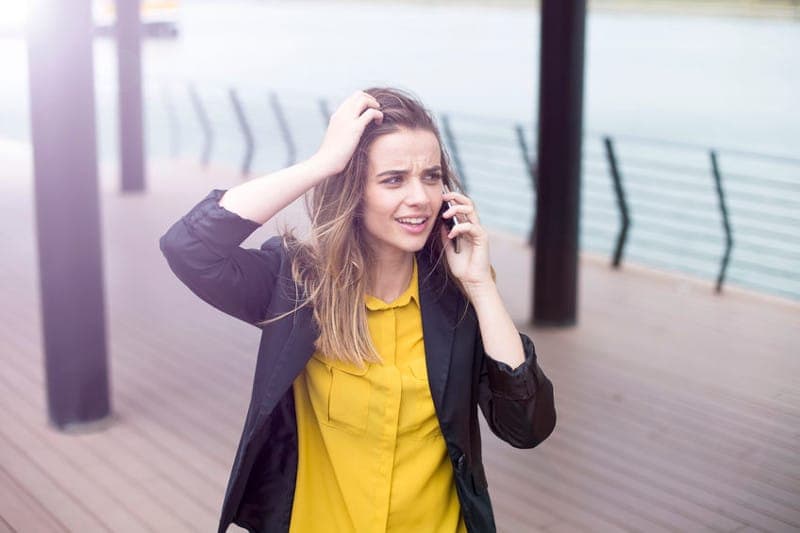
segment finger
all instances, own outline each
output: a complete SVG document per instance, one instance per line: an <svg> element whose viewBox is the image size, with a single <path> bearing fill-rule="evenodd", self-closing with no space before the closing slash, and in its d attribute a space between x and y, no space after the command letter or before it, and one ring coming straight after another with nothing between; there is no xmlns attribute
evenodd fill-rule
<svg viewBox="0 0 800 533"><path fill-rule="evenodd" d="M380 111L369 107L366 111L364 111L358 119L359 123L362 128L366 128L369 123L374 120L377 124L381 124L383 119L383 113Z"/></svg>
<svg viewBox="0 0 800 533"><path fill-rule="evenodd" d="M443 218L450 218L456 214L460 214L469 215L474 212L474 208L469 205L464 205L456 204L446 210L443 214Z"/></svg>
<svg viewBox="0 0 800 533"><path fill-rule="evenodd" d="M453 191L449 191L451 192L443 193L443 199L446 200L454 201L459 204L472 205L473 203L471 199L463 194Z"/></svg>
<svg viewBox="0 0 800 533"><path fill-rule="evenodd" d="M359 102L365 100L365 99L370 100L377 102L374 97L367 93L361 90L358 90L353 93L347 98L346 97L345 102L349 102L354 104Z"/></svg>
<svg viewBox="0 0 800 533"><path fill-rule="evenodd" d="M353 103L353 108L355 113L360 116L364 111L364 110L369 108L378 109L380 108L380 103L372 96L364 92L356 93Z"/></svg>
<svg viewBox="0 0 800 533"><path fill-rule="evenodd" d="M474 223L470 222L462 222L454 227L448 234L448 238L453 238L464 235L469 235L472 237L480 237L483 233L483 229L478 225Z"/></svg>
<svg viewBox="0 0 800 533"><path fill-rule="evenodd" d="M445 225L441 225L440 228L440 235L441 241L443 245L446 245L449 240L448 235L448 229Z"/></svg>
<svg viewBox="0 0 800 533"><path fill-rule="evenodd" d="M480 219L474 206L475 205L463 204L455 204L443 213L443 218L451 218L457 214L461 216L456 218L457 222L469 222L480 223Z"/></svg>
<svg viewBox="0 0 800 533"><path fill-rule="evenodd" d="M452 218L457 224L461 224L469 222L474 223L479 223L476 213L467 206L458 206L447 210L442 216L446 219Z"/></svg>
<svg viewBox="0 0 800 533"><path fill-rule="evenodd" d="M331 120L335 116L357 118L362 114L365 109L370 108L378 109L380 105L374 97L362 91L356 91L343 101L332 115Z"/></svg>
<svg viewBox="0 0 800 533"><path fill-rule="evenodd" d="M450 251L455 252L455 242L448 235L448 230L443 224L440 228L440 234L442 246L446 250L450 248ZM448 246L448 243L452 243L454 245L451 247Z"/></svg>

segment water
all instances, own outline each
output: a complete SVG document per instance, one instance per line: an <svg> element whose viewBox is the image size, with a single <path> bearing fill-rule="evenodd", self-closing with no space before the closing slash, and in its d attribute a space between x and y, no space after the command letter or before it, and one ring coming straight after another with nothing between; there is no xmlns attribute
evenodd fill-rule
<svg viewBox="0 0 800 533"><path fill-rule="evenodd" d="M184 2L179 41L146 41L144 48L149 153L153 156L199 154L202 139L186 93L185 81L194 80L216 128L213 159L239 165L244 149L226 90L235 85L249 114L258 146L252 169L260 173L286 164L286 151L268 104L268 90L275 90L286 109L301 157L314 151L324 128L316 99L325 97L331 106L355 89L375 85L392 85L411 89L436 111L450 113L467 177L487 225L525 236L532 225L535 194L522 163L512 126L520 122L533 133L538 71L538 15L535 9L306 2ZM800 157L800 111L795 103L800 86L800 24L789 21L614 14L590 14L587 23L584 172L581 244L586 249L610 254L619 224L601 140L603 133L615 136L633 220L626 258L715 280L725 241L706 147L723 147ZM741 156L722 150L720 157L734 231L735 247L728 273L730 282L800 299L800 245L795 229L800 221L800 166ZM28 140L25 47L18 37L0 39L0 136ZM99 148L105 161L115 158L115 52L111 42L98 38L95 48ZM697 144L699 148L677 148L625 138L655 137ZM178 119L180 135L171 134L170 111Z"/></svg>

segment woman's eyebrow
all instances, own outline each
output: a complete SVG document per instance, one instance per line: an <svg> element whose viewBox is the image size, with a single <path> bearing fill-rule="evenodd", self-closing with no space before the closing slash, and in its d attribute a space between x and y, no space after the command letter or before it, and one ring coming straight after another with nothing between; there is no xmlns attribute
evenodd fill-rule
<svg viewBox="0 0 800 533"><path fill-rule="evenodd" d="M376 177L380 177L386 175L402 175L408 173L408 169L397 169L393 170L389 170L383 171L377 174ZM438 166L429 167L422 172L426 174L428 173L441 171L441 166L437 165Z"/></svg>
<svg viewBox="0 0 800 533"><path fill-rule="evenodd" d="M408 172L407 170L387 170L376 174L376 177L379 177L387 175L391 175L404 174Z"/></svg>

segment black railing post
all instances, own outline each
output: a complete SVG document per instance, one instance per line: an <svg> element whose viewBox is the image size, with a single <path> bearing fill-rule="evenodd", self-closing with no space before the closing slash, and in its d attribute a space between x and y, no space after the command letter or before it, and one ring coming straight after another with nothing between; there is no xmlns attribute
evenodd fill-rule
<svg viewBox="0 0 800 533"><path fill-rule="evenodd" d="M287 149L287 162L286 166L292 166L296 161L296 148L291 133L288 122L285 117L282 107L276 93L274 92L270 92L269 97L271 107L278 123L281 134Z"/></svg>
<svg viewBox="0 0 800 533"><path fill-rule="evenodd" d="M611 137L605 136L603 139L605 150L614 187L615 197L619 211L621 225L616 244L612 264L613 268L619 268L627 237L630 221L629 211L623 186Z"/></svg>
<svg viewBox="0 0 800 533"><path fill-rule="evenodd" d="M717 293L721 292L723 283L733 246L732 231L727 208L725 201L720 172L719 170L716 151L711 150L710 155L713 175L715 183L718 201L718 205L720 210L725 237L725 250L721 261L720 270L718 275L715 289Z"/></svg>
<svg viewBox="0 0 800 533"><path fill-rule="evenodd" d="M162 93L168 124L170 144L170 155L173 157L177 157L180 151L179 136L179 122L177 113L172 98L171 92L168 85L164 84L162 87Z"/></svg>
<svg viewBox="0 0 800 533"><path fill-rule="evenodd" d="M458 147L451 126L448 114L442 114L441 118L443 129L443 133L447 144L450 148L450 155L457 175L461 183L462 192L467 193L468 191L468 183L460 157Z"/></svg>
<svg viewBox="0 0 800 533"><path fill-rule="evenodd" d="M213 133L211 125L200 98L193 84L189 84L188 88L193 107L196 113L202 129L204 138L203 147L201 154L201 162L203 166L207 166L209 162L213 143Z"/></svg>
<svg viewBox="0 0 800 533"><path fill-rule="evenodd" d="M524 166L530 178L533 191L535 195L537 191L537 182L535 166L531 159L530 152L525 139L524 128L521 124L516 124L515 127L516 134L522 157ZM534 216L530 232L529 233L528 243L531 247L535 244L536 226L536 217Z"/></svg>
<svg viewBox="0 0 800 533"><path fill-rule="evenodd" d="M324 99L319 99L318 102L319 109L323 117L326 129L330 119L331 115L327 101Z"/></svg>
<svg viewBox="0 0 800 533"><path fill-rule="evenodd" d="M145 154L141 55L141 38L142 28L140 20L140 0L115 0L116 14L115 32L117 48L118 94L118 121L121 186L122 191L143 191L145 187Z"/></svg>
<svg viewBox="0 0 800 533"><path fill-rule="evenodd" d="M229 95L239 124L245 141L245 152L241 169L241 173L243 177L249 175L254 149L254 138L241 102L234 88L229 88Z"/></svg>

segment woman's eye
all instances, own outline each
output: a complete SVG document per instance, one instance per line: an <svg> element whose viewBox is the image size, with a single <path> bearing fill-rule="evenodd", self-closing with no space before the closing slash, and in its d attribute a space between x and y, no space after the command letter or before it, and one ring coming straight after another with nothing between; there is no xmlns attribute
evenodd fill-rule
<svg viewBox="0 0 800 533"><path fill-rule="evenodd" d="M396 184L400 183L401 179L399 176L392 176L382 181L382 183L387 184Z"/></svg>
<svg viewBox="0 0 800 533"><path fill-rule="evenodd" d="M427 179L434 182L439 181L442 179L442 175L438 173L434 173L436 174L431 174L427 176Z"/></svg>

